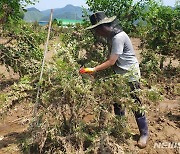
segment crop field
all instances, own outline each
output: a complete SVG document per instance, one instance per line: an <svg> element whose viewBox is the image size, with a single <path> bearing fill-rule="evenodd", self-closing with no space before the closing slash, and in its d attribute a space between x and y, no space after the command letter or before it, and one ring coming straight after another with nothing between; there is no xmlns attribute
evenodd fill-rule
<svg viewBox="0 0 180 154"><path fill-rule="evenodd" d="M132 93L127 85L127 77L122 75L114 74L112 68L97 72L93 74L80 74L78 70L82 67L94 67L106 60L108 56L108 48L106 40L95 36L91 31L87 31L86 27L90 26L87 13L88 12L84 12L84 20L80 23L64 27L54 23L44 26L38 25L38 23L27 23L22 20L23 13L21 8L25 7L17 1L11 2L4 0L0 4L0 118L0 154L93 154L118 154L122 153L143 154L161 154L165 153L170 154L180 154L180 63L180 6L178 2L174 8L163 5L152 0L144 1L140 1L134 4L131 0L101 0L102 3L92 0L87 0L86 2L92 12L99 10L103 10L107 16L117 16L124 31L130 36L136 56L140 64L141 76L140 83L141 89L136 92L142 102L142 106L137 106L131 96ZM149 139L147 145L144 149L140 149L137 145L137 141L139 137L139 131L132 110L139 110L146 113L149 130ZM113 105L114 101L126 107L126 116L122 117L114 115ZM22 1L28 3L33 3L35 0ZM47 39L49 29L50 35ZM44 52L47 46L47 53ZM42 63L44 58L44 66Z"/></svg>

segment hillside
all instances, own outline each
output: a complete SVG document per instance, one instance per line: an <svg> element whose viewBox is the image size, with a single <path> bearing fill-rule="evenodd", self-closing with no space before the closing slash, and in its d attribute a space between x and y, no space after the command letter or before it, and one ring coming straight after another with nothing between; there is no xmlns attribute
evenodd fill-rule
<svg viewBox="0 0 180 154"><path fill-rule="evenodd" d="M34 8L30 8L28 9L27 10L27 11L24 16L24 20L28 22L32 22L42 20L40 19L44 16L43 15L38 9Z"/></svg>
<svg viewBox="0 0 180 154"><path fill-rule="evenodd" d="M58 8L54 9L53 15L53 19L56 18L72 19L76 19L78 20L82 19L82 10L84 10L80 7L78 6L68 5L62 8ZM39 9L33 8L28 8L26 14L25 12L24 20L28 22L41 21L48 21L49 19L51 9L50 11L50 9L42 11L37 10Z"/></svg>

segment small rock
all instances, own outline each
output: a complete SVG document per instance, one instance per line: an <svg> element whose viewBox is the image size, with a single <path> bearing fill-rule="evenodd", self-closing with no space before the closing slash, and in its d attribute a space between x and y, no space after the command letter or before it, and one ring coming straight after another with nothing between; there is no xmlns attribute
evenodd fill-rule
<svg viewBox="0 0 180 154"><path fill-rule="evenodd" d="M159 130L162 130L162 127L158 127L155 129Z"/></svg>
<svg viewBox="0 0 180 154"><path fill-rule="evenodd" d="M4 139L4 136L0 136L0 141Z"/></svg>

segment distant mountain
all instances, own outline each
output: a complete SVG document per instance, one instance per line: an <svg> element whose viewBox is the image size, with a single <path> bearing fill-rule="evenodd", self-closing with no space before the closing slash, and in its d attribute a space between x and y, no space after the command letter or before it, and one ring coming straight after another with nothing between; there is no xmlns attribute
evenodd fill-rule
<svg viewBox="0 0 180 154"><path fill-rule="evenodd" d="M53 19L56 18L70 19L74 19L78 20L82 19L82 14L83 16L82 11L83 9L80 7L78 6L68 5L62 8L57 8L53 10ZM41 21L48 21L49 19L51 10L39 11L38 9L34 8L28 8L26 14L25 12L24 20L28 22Z"/></svg>
<svg viewBox="0 0 180 154"><path fill-rule="evenodd" d="M36 11L41 12L39 10L34 7L30 7L32 8L27 8L27 11Z"/></svg>
<svg viewBox="0 0 180 154"><path fill-rule="evenodd" d="M54 9L53 14L53 18L58 18L73 19L82 19L82 8L77 6L69 5L68 5L63 8L58 8ZM41 12L44 14L44 18L43 16L42 20L48 20L50 15L50 10L46 10Z"/></svg>
<svg viewBox="0 0 180 154"><path fill-rule="evenodd" d="M28 8L26 13L25 11L24 17L24 20L28 22L33 22L41 20L41 17L42 19L44 15L37 9L33 7L34 8Z"/></svg>

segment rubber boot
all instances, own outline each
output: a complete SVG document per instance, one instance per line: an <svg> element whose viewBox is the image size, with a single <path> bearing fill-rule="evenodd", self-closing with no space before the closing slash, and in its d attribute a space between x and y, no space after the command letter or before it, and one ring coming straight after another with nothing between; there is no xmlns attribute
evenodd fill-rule
<svg viewBox="0 0 180 154"><path fill-rule="evenodd" d="M139 138L137 146L140 148L145 148L146 146L149 134L148 133L148 128L147 121L145 116L141 116L143 117L136 118L136 120L139 130L140 134L140 138Z"/></svg>
<svg viewBox="0 0 180 154"><path fill-rule="evenodd" d="M120 105L116 103L113 104L114 108L114 112L116 114L114 115L125 116L125 111L126 110L122 109L121 105Z"/></svg>

